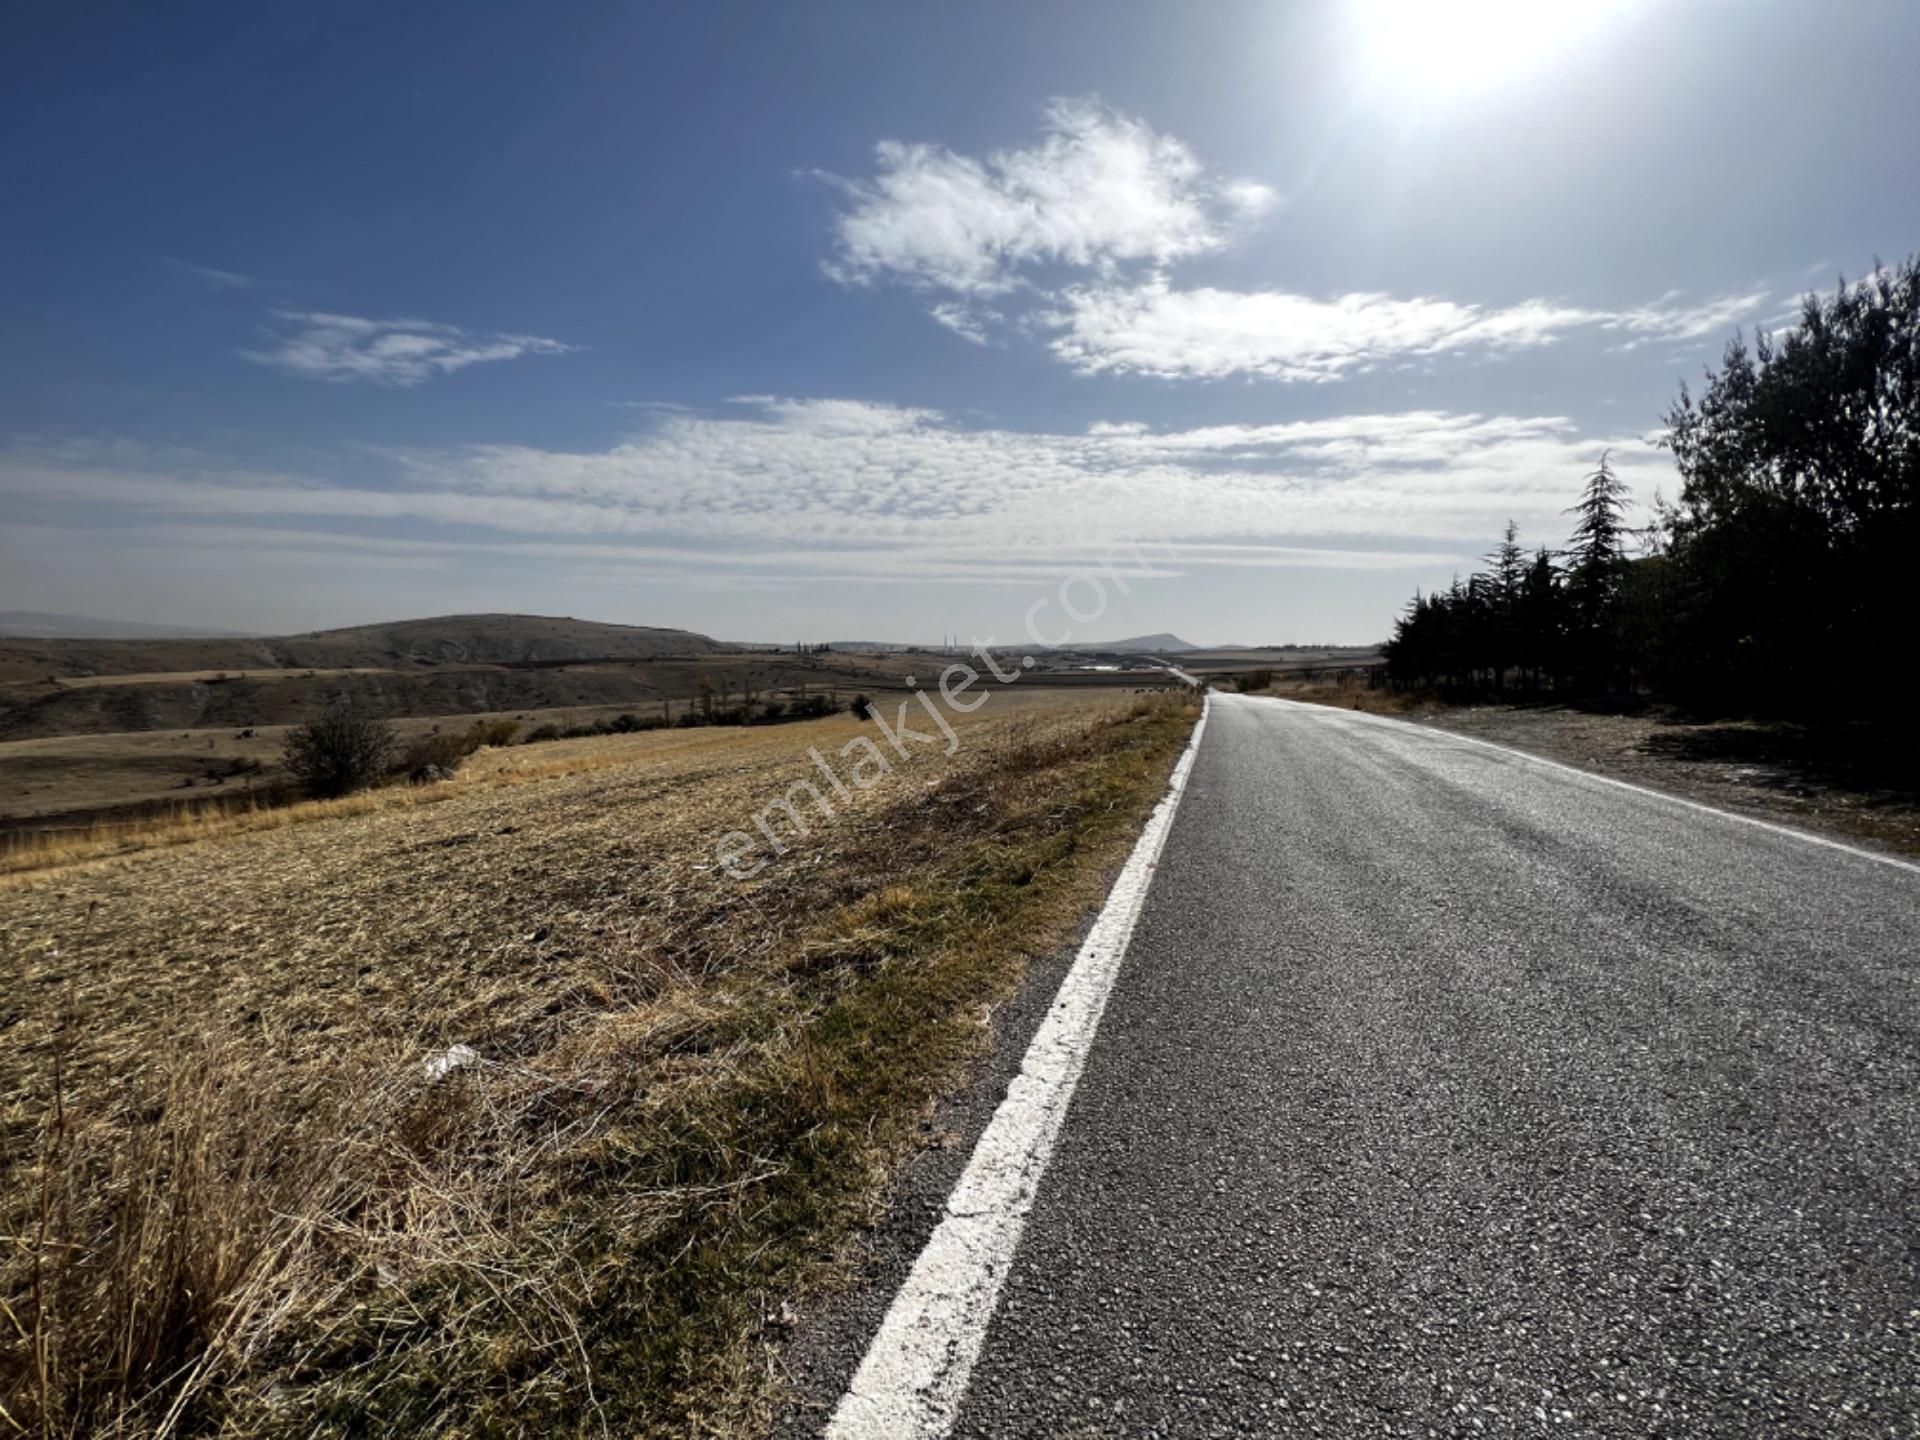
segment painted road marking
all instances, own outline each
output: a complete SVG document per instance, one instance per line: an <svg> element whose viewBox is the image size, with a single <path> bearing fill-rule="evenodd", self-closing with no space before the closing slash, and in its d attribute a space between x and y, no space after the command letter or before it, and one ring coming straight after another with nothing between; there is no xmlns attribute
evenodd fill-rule
<svg viewBox="0 0 1920 1440"><path fill-rule="evenodd" d="M1023 1059L1022 1067L985 1130L945 1206L945 1213L903 1285L824 1433L831 1440L934 1440L947 1434L956 1418L1013 1256L1139 915L1205 729L1210 697L1162 799L1152 814Z"/></svg>

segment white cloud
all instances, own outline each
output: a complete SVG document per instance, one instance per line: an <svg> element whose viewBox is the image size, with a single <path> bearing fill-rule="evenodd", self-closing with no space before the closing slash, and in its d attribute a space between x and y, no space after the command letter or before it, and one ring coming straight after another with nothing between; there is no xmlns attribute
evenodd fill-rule
<svg viewBox="0 0 1920 1440"><path fill-rule="evenodd" d="M252 288L256 282L252 277L238 272L200 265L180 260L168 260L169 264L180 270L198 277L214 288L224 290L238 290Z"/></svg>
<svg viewBox="0 0 1920 1440"><path fill-rule="evenodd" d="M971 307L961 304L948 302L934 305L929 312L934 320L961 337L981 346L991 343L987 326L1000 318L995 312Z"/></svg>
<svg viewBox="0 0 1920 1440"><path fill-rule="evenodd" d="M346 483L227 469L203 456L143 452L135 446L18 447L0 460L0 486L24 521L89 513L118 525L186 520L351 526L401 520L431 540L611 545L639 563L688 565L700 551L754 552L767 572L999 580L1100 546L1150 541L1211 563L1375 565L1424 550L1472 556L1511 514L1533 538L1556 543L1565 533L1564 507L1604 446L1643 496L1671 474L1669 461L1642 437L1583 435L1568 419L1420 411L1169 430L1108 422L1081 434L961 428L935 412L847 400L762 399L750 416L663 415L647 433L606 449L570 453L527 446L364 452Z"/></svg>
<svg viewBox="0 0 1920 1440"><path fill-rule="evenodd" d="M1043 320L1056 330L1052 352L1082 373L1129 373L1171 378L1214 379L1243 374L1287 381L1324 382L1379 366L1449 353L1499 354L1551 344L1580 329L1632 334L1624 349L1651 339L1689 339L1731 326L1766 302L1766 292L1728 296L1688 306L1670 295L1652 304L1616 311L1569 306L1536 299L1496 309L1431 297L1400 299L1378 293L1353 293L1326 300L1278 291L1238 292L1211 288L1177 289L1156 278L1140 285L1094 285L1069 288Z"/></svg>
<svg viewBox="0 0 1920 1440"><path fill-rule="evenodd" d="M1258 182L1214 180L1185 145L1090 99L1055 99L1045 110L1045 136L1033 147L998 151L978 160L935 145L885 140L876 147L877 173L868 181L827 177L841 187L849 202L836 224L831 275L853 284L888 277L962 296L998 295L1016 288L1020 267L1048 263L1101 268L1123 261L1167 262L1220 249L1238 222L1272 206L1274 194Z"/></svg>
<svg viewBox="0 0 1920 1440"><path fill-rule="evenodd" d="M565 354L575 347L547 338L514 334L477 334L449 325L414 319L382 320L315 312L276 311L274 317L280 326L271 349L242 351L243 357L299 377L335 382L364 381L406 387L479 363L502 361L529 355Z"/></svg>
<svg viewBox="0 0 1920 1440"><path fill-rule="evenodd" d="M1264 183L1215 177L1184 143L1088 99L1051 101L1039 143L974 158L937 145L884 141L876 147L876 171L864 180L828 176L848 201L836 222L828 273L850 285L892 279L933 295L931 318L972 343L987 344L998 327L1015 326L1048 336L1052 353L1078 371L1195 379L1253 376L1293 382L1323 382L1384 365L1455 353L1500 354L1551 344L1576 331L1614 334L1622 351L1655 341L1693 340L1737 325L1768 299L1765 291L1687 303L1676 293L1623 309L1577 306L1534 297L1505 307L1362 290L1323 298L1283 291L1177 287L1170 274L1182 262L1223 250L1250 219L1274 207L1278 197Z"/></svg>

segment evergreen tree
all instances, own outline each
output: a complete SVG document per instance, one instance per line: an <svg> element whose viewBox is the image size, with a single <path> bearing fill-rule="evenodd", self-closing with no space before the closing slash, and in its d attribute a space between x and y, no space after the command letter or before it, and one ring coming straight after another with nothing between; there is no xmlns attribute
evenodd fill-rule
<svg viewBox="0 0 1920 1440"><path fill-rule="evenodd" d="M1625 547L1628 488L1612 470L1609 454L1603 454L1596 470L1587 476L1581 500L1567 512L1579 516L1569 544L1566 582L1572 663L1578 680L1587 687L1605 689L1614 683L1618 666L1617 605L1627 566Z"/></svg>

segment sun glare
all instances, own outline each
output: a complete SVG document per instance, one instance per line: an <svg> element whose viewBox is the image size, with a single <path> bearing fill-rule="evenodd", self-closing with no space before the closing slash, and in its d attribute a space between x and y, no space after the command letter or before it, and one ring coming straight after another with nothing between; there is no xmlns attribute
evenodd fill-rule
<svg viewBox="0 0 1920 1440"><path fill-rule="evenodd" d="M1536 72L1590 38L1609 18L1626 8L1630 0L1356 0L1355 7L1366 65L1382 85L1423 97L1451 97L1482 93Z"/></svg>

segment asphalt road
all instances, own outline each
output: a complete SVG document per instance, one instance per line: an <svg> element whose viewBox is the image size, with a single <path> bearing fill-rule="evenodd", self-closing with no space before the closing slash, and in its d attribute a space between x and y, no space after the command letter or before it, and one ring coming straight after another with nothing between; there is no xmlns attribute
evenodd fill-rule
<svg viewBox="0 0 1920 1440"><path fill-rule="evenodd" d="M1183 802L969 1385L956 1433L972 1436L1298 1435L1915 1436L1920 1419L1920 875L1562 771L1419 727L1273 700L1218 696Z"/></svg>

